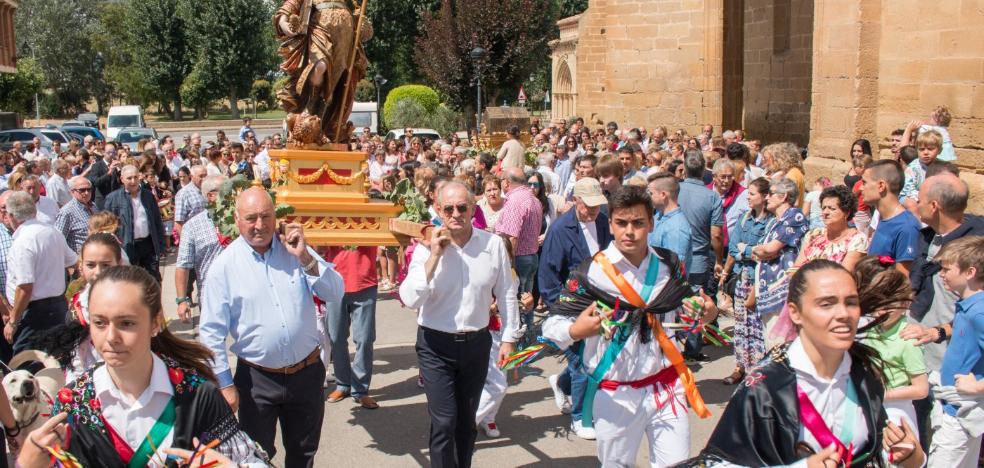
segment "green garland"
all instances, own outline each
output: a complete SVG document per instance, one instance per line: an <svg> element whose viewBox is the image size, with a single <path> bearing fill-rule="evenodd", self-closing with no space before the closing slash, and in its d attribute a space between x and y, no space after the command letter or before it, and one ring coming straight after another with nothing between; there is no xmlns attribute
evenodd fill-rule
<svg viewBox="0 0 984 468"><path fill-rule="evenodd" d="M209 204L207 209L212 220L220 234L234 240L240 235L235 223L235 205L236 199L240 192L252 186L253 182L242 174L239 174L226 180L220 188L219 195L215 202ZM271 189L266 189L274 203L276 219L281 219L295 211L294 207L289 205L276 203L276 192Z"/></svg>

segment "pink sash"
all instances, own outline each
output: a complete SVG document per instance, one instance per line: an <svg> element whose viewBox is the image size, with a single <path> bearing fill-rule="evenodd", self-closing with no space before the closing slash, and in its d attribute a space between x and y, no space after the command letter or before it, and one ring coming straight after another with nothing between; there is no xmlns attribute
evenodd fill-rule
<svg viewBox="0 0 984 468"><path fill-rule="evenodd" d="M835 445L840 456L841 461L845 466L850 467L853 456L853 443L846 448L844 444L839 438L834 435L812 403L805 391L797 384L797 395L799 403L800 415L800 420L803 425L814 437L820 445L821 448L825 448L831 445ZM848 382L849 386L854 384Z"/></svg>

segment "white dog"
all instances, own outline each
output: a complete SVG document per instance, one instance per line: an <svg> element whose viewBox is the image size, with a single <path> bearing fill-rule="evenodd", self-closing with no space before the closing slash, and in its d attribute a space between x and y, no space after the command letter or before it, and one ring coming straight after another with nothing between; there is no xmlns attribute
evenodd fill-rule
<svg viewBox="0 0 984 468"><path fill-rule="evenodd" d="M17 428L11 436L16 440L19 449L29 433L43 424L51 415L53 400L59 390L64 384L64 373L57 367L47 367L33 374L27 370L17 370L7 373L2 380L3 387L8 397ZM11 360L11 368L15 369L25 362L36 360L49 365L51 358L35 351L26 351L20 353Z"/></svg>

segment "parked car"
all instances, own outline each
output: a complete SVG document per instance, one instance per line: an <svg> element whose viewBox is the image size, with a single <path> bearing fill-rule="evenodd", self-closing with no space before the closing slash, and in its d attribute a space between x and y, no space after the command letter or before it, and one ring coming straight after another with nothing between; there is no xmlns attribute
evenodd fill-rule
<svg viewBox="0 0 984 468"><path fill-rule="evenodd" d="M106 135L109 141L115 141L120 130L124 128L146 128L142 107L135 105L127 106L115 106L110 108L107 119L106 130Z"/></svg>
<svg viewBox="0 0 984 468"><path fill-rule="evenodd" d="M50 153L52 150L52 143L57 140L65 146L69 141L69 137L58 128L36 127L34 128L23 128L0 131L0 150L5 151L11 150L15 142L20 141L25 149L33 140L36 137L40 138L42 148Z"/></svg>
<svg viewBox="0 0 984 468"><path fill-rule="evenodd" d="M98 129L89 126L73 125L68 125L64 124L59 128L71 138L83 143L85 136L91 136L97 140L105 141L104 135Z"/></svg>
<svg viewBox="0 0 984 468"><path fill-rule="evenodd" d="M76 120L82 122L84 127L85 126L99 129L99 119L97 114L93 113L81 113L77 115Z"/></svg>
<svg viewBox="0 0 984 468"><path fill-rule="evenodd" d="M118 131L115 143L127 145L131 152L136 152L137 143L142 139L151 139L155 140L159 139L158 135L155 129L146 127L129 127L118 130Z"/></svg>
<svg viewBox="0 0 984 468"><path fill-rule="evenodd" d="M411 128L413 137L418 137L422 139L429 139L433 142L442 138L436 130L424 128ZM395 139L399 140L403 137L405 129L401 128L388 131L385 139Z"/></svg>

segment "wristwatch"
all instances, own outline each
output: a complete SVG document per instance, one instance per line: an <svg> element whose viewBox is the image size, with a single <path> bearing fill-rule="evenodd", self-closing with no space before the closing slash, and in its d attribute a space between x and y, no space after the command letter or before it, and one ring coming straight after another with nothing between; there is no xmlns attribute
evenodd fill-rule
<svg viewBox="0 0 984 468"><path fill-rule="evenodd" d="M938 344L941 344L946 341L947 337L945 330L945 328L941 326L937 326L939 327L934 327L938 334L938 337L934 342Z"/></svg>
<svg viewBox="0 0 984 468"><path fill-rule="evenodd" d="M181 305L181 304L186 302L191 303L191 298L186 296L187 297L180 297L175 299L176 306L177 305Z"/></svg>

